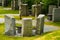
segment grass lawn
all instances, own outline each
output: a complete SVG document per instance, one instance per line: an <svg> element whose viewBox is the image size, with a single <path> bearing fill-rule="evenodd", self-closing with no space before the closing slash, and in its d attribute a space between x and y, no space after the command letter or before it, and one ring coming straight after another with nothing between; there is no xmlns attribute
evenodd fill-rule
<svg viewBox="0 0 60 40"><path fill-rule="evenodd" d="M44 35L34 40L60 40L60 30L56 30L58 31L54 31L50 33Z"/></svg>
<svg viewBox="0 0 60 40"><path fill-rule="evenodd" d="M29 37L17 37L4 35L4 28L5 28L4 24L1 24L0 22L0 40L60 40L60 30L55 31L51 32L45 33L44 34L40 36L40 35Z"/></svg>
<svg viewBox="0 0 60 40"><path fill-rule="evenodd" d="M34 21L35 17L33 16L22 16L21 18L32 18ZM16 20L20 20L20 17L21 16L13 16ZM4 15L0 15L0 18L4 18Z"/></svg>
<svg viewBox="0 0 60 40"><path fill-rule="evenodd" d="M53 22L49 21L51 22L45 22L46 25L51 25L60 27L60 22Z"/></svg>
<svg viewBox="0 0 60 40"><path fill-rule="evenodd" d="M21 18L32 18L34 21L35 17L33 16L22 16ZM20 17L21 16L14 16L14 17L16 20L20 20Z"/></svg>
<svg viewBox="0 0 60 40"><path fill-rule="evenodd" d="M60 30L55 31L46 33L42 34L44 35L40 35L29 37L20 37L10 36L4 35L4 27L5 29L4 23L1 24L0 22L0 40L60 40ZM0 14L18 14L18 10L4 10L4 8L2 7L0 7ZM60 22L45 22L45 24L50 25L59 26L60 28ZM23 16L21 17L24 18L29 18L36 19L34 17L30 16L27 17ZM20 20L20 17L18 16L14 16L16 20ZM21 26L21 24L16 24L16 26ZM0 18L4 18L4 16L0 16Z"/></svg>
<svg viewBox="0 0 60 40"><path fill-rule="evenodd" d="M34 40L34 39L39 37L39 35L30 37L20 37L8 36L3 34L4 32L4 27L5 29L4 24L0 24L0 40Z"/></svg>
<svg viewBox="0 0 60 40"><path fill-rule="evenodd" d="M0 14L18 14L20 12L17 10L5 10L3 9L5 8L0 6Z"/></svg>

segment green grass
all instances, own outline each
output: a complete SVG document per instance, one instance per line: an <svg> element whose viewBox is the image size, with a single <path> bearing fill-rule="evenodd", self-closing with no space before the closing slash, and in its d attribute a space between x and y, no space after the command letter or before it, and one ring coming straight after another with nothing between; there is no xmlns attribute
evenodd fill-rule
<svg viewBox="0 0 60 40"><path fill-rule="evenodd" d="M45 33L42 35L38 35L30 37L20 37L10 36L4 35L4 30L5 32L4 27L5 29L4 23L1 24L0 22L0 40L60 40L60 30L51 32ZM21 27L21 24L16 24L18 27L20 25Z"/></svg>
<svg viewBox="0 0 60 40"><path fill-rule="evenodd" d="M40 37L35 40L60 40L60 30L56 31L54 31L50 33L46 34L41 37Z"/></svg>
<svg viewBox="0 0 60 40"><path fill-rule="evenodd" d="M34 16L22 16L21 18L32 18L33 21L35 18ZM21 20L20 19L20 16L15 16L13 17L17 20Z"/></svg>
<svg viewBox="0 0 60 40"><path fill-rule="evenodd" d="M31 16L22 16L22 18L32 18L34 21L35 17ZM21 20L20 17L21 16L15 16L13 17L17 20ZM0 15L0 18L4 18L4 15Z"/></svg>
<svg viewBox="0 0 60 40"><path fill-rule="evenodd" d="M17 10L5 10L3 9L5 8L0 6L0 14L18 14L20 12Z"/></svg>
<svg viewBox="0 0 60 40"><path fill-rule="evenodd" d="M19 13L18 10L0 10L0 14L18 14Z"/></svg>
<svg viewBox="0 0 60 40"><path fill-rule="evenodd" d="M16 26L22 26L22 24L18 24L17 22Z"/></svg>
<svg viewBox="0 0 60 40"><path fill-rule="evenodd" d="M4 23L2 24L0 24L0 40L34 40L34 39L39 37L39 35L30 37L20 37L10 36L4 35L4 27L5 29Z"/></svg>
<svg viewBox="0 0 60 40"><path fill-rule="evenodd" d="M0 18L4 18L3 14L2 17L0 14Z"/></svg>
<svg viewBox="0 0 60 40"><path fill-rule="evenodd" d="M60 22L53 22L49 21L51 22L45 22L46 25L51 25L60 27Z"/></svg>
<svg viewBox="0 0 60 40"><path fill-rule="evenodd" d="M4 27L5 29L4 22L2 25L0 22L0 40L60 40L60 30L51 32L52 33L46 33L48 34L44 33L43 35L39 35L30 37L20 37L10 36L4 35L4 30L5 32ZM2 7L0 7L0 14L18 14L18 10L4 10L4 8ZM49 25L60 26L60 22L45 22L45 24ZM29 18L36 19L34 17L30 16L26 17L28 16L24 17L26 16L22 16L22 18ZM20 20L20 17L18 16L14 16L16 20ZM22 26L22 24L16 24L16 26ZM4 18L4 16L0 16L0 18Z"/></svg>

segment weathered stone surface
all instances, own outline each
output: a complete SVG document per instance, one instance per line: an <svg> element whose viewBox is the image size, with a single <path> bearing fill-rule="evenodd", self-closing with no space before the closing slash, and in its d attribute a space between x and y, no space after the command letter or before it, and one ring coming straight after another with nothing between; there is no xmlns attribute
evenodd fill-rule
<svg viewBox="0 0 60 40"><path fill-rule="evenodd" d="M36 33L38 34L42 34L44 29L44 16L46 15L42 15L40 14L37 19L36 28Z"/></svg>
<svg viewBox="0 0 60 40"><path fill-rule="evenodd" d="M52 13L53 15L52 11L53 13L53 8L56 8L56 5L49 5L49 9L48 16L48 20L52 21Z"/></svg>
<svg viewBox="0 0 60 40"><path fill-rule="evenodd" d="M54 8L53 11L52 21L55 22L59 22L60 20L60 8Z"/></svg>
<svg viewBox="0 0 60 40"><path fill-rule="evenodd" d="M19 8L18 4L18 0L12 0L11 2L11 6L12 10L18 10Z"/></svg>
<svg viewBox="0 0 60 40"><path fill-rule="evenodd" d="M18 0L19 12L21 9L22 0Z"/></svg>
<svg viewBox="0 0 60 40"><path fill-rule="evenodd" d="M56 8L56 5L49 5L49 13L48 14L52 15L53 9L54 8Z"/></svg>
<svg viewBox="0 0 60 40"><path fill-rule="evenodd" d="M22 21L23 22L22 25L22 36L32 36L32 18L23 18Z"/></svg>
<svg viewBox="0 0 60 40"><path fill-rule="evenodd" d="M12 36L16 34L15 23L15 19L14 18L10 18L10 17L5 15L5 34L8 35Z"/></svg>
<svg viewBox="0 0 60 40"><path fill-rule="evenodd" d="M37 4L39 5L32 5L32 14L34 17L36 13L38 16L41 12L41 4Z"/></svg>
<svg viewBox="0 0 60 40"><path fill-rule="evenodd" d="M11 9L14 10L15 9L14 5L14 1L12 0L11 3Z"/></svg>
<svg viewBox="0 0 60 40"><path fill-rule="evenodd" d="M28 5L26 4L21 4L21 15L23 16L27 16L28 14Z"/></svg>

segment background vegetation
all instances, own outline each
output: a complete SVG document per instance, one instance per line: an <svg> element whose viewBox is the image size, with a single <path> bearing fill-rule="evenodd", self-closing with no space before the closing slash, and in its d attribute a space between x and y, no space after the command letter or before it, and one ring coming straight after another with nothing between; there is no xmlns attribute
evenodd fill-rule
<svg viewBox="0 0 60 40"><path fill-rule="evenodd" d="M29 7L30 10L33 4L36 4L37 2L39 4L40 2L43 2L44 3L43 6L42 6L43 8L42 8L42 12L43 14L47 14L48 13L48 7L49 7L49 5L56 5L57 6L58 0L23 0L23 3L27 3ZM10 5L11 4L11 0L8 0L8 3ZM59 2L60 2L60 1ZM60 4L60 3L59 3Z"/></svg>

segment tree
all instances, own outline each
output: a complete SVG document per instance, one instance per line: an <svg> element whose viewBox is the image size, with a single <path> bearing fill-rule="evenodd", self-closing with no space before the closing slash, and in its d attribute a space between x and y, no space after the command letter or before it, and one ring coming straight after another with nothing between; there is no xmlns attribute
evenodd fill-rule
<svg viewBox="0 0 60 40"><path fill-rule="evenodd" d="M43 9L43 10L45 14L48 13L48 6L51 5L56 5L57 7L58 0L42 0L43 4L44 2Z"/></svg>

